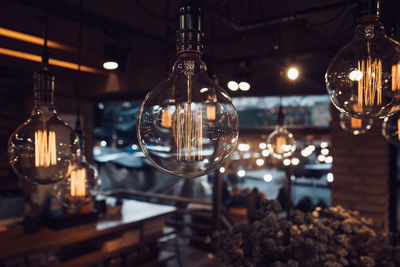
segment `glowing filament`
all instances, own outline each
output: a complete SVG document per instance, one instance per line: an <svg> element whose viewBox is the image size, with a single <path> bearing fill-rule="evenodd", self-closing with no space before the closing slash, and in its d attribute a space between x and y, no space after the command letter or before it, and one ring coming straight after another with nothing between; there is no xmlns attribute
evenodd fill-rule
<svg viewBox="0 0 400 267"><path fill-rule="evenodd" d="M395 64L397 65L392 65L392 91L395 91L400 90L400 64Z"/></svg>
<svg viewBox="0 0 400 267"><path fill-rule="evenodd" d="M284 147L286 144L286 138L281 136L280 136L278 137L277 137L276 141L277 153L280 154L286 152L284 148Z"/></svg>
<svg viewBox="0 0 400 267"><path fill-rule="evenodd" d="M197 106L193 103L186 103L182 104L178 104L177 108L176 117L176 125L174 128L174 135L177 146L177 160L180 161L184 158L185 161L195 161L197 156L197 160L202 160L202 141L203 137L202 126L203 122L202 109L201 105Z"/></svg>
<svg viewBox="0 0 400 267"><path fill-rule="evenodd" d="M84 197L86 194L86 170L84 169L77 169L79 170L74 170L71 174L71 179L70 192L72 197Z"/></svg>
<svg viewBox="0 0 400 267"><path fill-rule="evenodd" d="M35 167L48 167L53 166L57 164L57 160L56 139L56 135L54 131L47 132L47 130L41 131L43 130L39 130L35 132Z"/></svg>
<svg viewBox="0 0 400 267"><path fill-rule="evenodd" d="M206 112L206 116L207 120L211 120L212 121L216 119L216 107L214 106L207 106Z"/></svg>
<svg viewBox="0 0 400 267"><path fill-rule="evenodd" d="M170 111L166 110L162 110L162 112L161 125L166 128L168 128L172 127L172 115Z"/></svg>
<svg viewBox="0 0 400 267"><path fill-rule="evenodd" d="M397 125L398 129L397 130L398 136L398 140L400 140L400 119L397 120Z"/></svg>
<svg viewBox="0 0 400 267"><path fill-rule="evenodd" d="M352 116L351 121L351 128L354 129L360 129L362 126L362 121L361 119L353 118Z"/></svg>
<svg viewBox="0 0 400 267"><path fill-rule="evenodd" d="M363 74L362 79L358 80L358 106L362 107L363 106L371 106L378 105L382 104L382 61L377 59L372 60L370 57L366 60L358 61L358 68Z"/></svg>

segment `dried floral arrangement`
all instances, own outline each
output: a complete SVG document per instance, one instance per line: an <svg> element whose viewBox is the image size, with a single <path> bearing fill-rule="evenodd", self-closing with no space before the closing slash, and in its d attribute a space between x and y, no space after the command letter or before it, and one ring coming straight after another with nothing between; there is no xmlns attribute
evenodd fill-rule
<svg viewBox="0 0 400 267"><path fill-rule="evenodd" d="M256 220L250 224L236 224L231 231L222 231L213 233L213 243L220 261L230 266L266 266L281 267L314 266L334 267L345 266L400 266L400 247L392 245L392 235L381 230L373 224L372 220L361 217L357 211L350 211L338 206L325 209L317 207L312 213L306 213L296 210L292 211L290 219L280 218L281 207L277 200L267 200L262 202L262 208L257 211Z"/></svg>

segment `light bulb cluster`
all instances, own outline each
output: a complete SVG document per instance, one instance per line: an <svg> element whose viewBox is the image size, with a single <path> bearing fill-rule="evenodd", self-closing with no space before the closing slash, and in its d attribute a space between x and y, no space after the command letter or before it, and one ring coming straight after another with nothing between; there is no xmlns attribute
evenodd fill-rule
<svg viewBox="0 0 400 267"><path fill-rule="evenodd" d="M84 203L83 199L89 199L89 193L95 186L91 183L100 184L96 172L94 168L88 165L84 157L81 153L82 147L82 140L78 136L77 131L74 130L58 116L54 103L54 89L55 81L54 76L48 71L49 63L47 40L47 24L44 33L44 49L42 59L42 66L39 72L34 73L34 98L35 102L34 107L28 120L18 127L11 135L8 144L9 161L13 169L18 176L27 182L38 184L55 184L59 198L66 205L72 207L77 207ZM80 71L80 62L77 69ZM64 185L68 182L68 186Z"/></svg>

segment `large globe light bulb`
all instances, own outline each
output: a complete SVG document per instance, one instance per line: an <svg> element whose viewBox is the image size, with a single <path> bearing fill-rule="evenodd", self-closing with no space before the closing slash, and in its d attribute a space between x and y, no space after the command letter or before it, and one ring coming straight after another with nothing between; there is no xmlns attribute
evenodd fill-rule
<svg viewBox="0 0 400 267"><path fill-rule="evenodd" d="M76 208L83 206L90 203L94 200L100 189L101 181L98 176L97 171L95 167L89 164L84 156L80 156L77 160L71 167L72 170L70 175L65 179L55 184L53 188L56 198L67 207Z"/></svg>
<svg viewBox="0 0 400 267"><path fill-rule="evenodd" d="M11 166L18 176L30 182L41 184L47 184L54 183L68 176L71 170L70 165L75 160L78 147L78 139L73 129L58 117L53 103L54 81L54 77L44 69L34 76L35 81L34 85L35 105L30 118L13 132L9 140L8 146L8 150Z"/></svg>
<svg viewBox="0 0 400 267"><path fill-rule="evenodd" d="M392 115L388 117L387 117L383 120L382 129L382 133L386 140L392 144L396 146L400 146L400 112L397 112Z"/></svg>
<svg viewBox="0 0 400 267"><path fill-rule="evenodd" d="M157 168L165 173L186 178L192 178L209 173L228 159L235 147L238 139L238 117L236 109L229 95L218 85L208 77L205 63L200 59L202 52L201 39L203 35L201 27L202 23L200 9L189 4L181 7L178 13L179 28L177 32L178 39L177 43L178 59L174 64L172 73L168 79L160 84L146 96L139 111L137 123L137 131L139 143L145 155Z"/></svg>
<svg viewBox="0 0 400 267"><path fill-rule="evenodd" d="M353 134L354 135L360 135L365 133L370 129L372 128L373 122L375 120L366 118L367 119L362 119L351 117L343 113L342 112L339 116L340 120L340 125L342 129Z"/></svg>
<svg viewBox="0 0 400 267"><path fill-rule="evenodd" d="M335 107L347 115L356 118L382 118L391 114L392 107L398 104L396 99L400 92L400 47L399 43L385 35L383 27L378 18L379 10L379 1L372 1L376 4L373 10L370 5L367 13L358 19L358 24L356 28L354 38L340 50L336 54L331 61L326 72L325 79L328 92L331 100Z"/></svg>

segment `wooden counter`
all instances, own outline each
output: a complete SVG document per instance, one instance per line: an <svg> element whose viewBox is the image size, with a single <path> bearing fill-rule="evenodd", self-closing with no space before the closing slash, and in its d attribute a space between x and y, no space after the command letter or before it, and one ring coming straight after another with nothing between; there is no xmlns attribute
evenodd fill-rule
<svg viewBox="0 0 400 267"><path fill-rule="evenodd" d="M5 231L0 233L0 262L10 259L21 257L34 253L44 252L50 250L101 237L116 233L123 233L130 230L130 237L124 237L130 240L130 246L135 244L132 236L137 235L137 244L141 244L147 240L153 240L159 236L161 236L165 221L165 216L176 211L175 207L154 204L132 200L124 200L121 213L121 217L117 219L104 219L97 222L59 230L53 230L48 228L44 228L32 234L24 234L22 225L12 225ZM113 255L113 244L111 240L97 253L102 253L108 250ZM115 248L116 251L121 248Z"/></svg>

